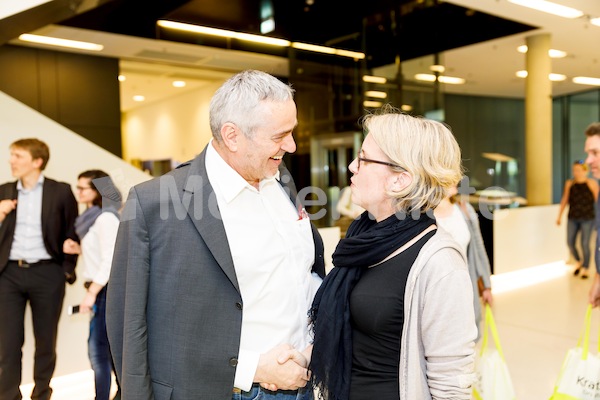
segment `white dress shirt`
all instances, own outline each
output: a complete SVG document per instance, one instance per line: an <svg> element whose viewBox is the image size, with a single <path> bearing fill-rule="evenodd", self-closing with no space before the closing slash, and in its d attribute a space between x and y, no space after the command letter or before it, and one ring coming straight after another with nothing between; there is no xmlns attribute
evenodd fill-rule
<svg viewBox="0 0 600 400"><path fill-rule="evenodd" d="M278 181L279 176L261 180L258 191L225 162L214 148L211 142L207 148L206 161L207 174L215 193L231 252L243 303L242 332L234 386L248 392L251 388L260 355L280 344L289 343L301 352L309 345L308 320L307 314L321 279L310 271L314 262L314 245L310 221L303 209L297 210Z"/></svg>
<svg viewBox="0 0 600 400"><path fill-rule="evenodd" d="M88 231L81 241L81 261L83 268L82 276L84 280L96 283L102 286L106 285L109 279L116 238L119 225L119 220L116 215L111 212L102 212Z"/></svg>

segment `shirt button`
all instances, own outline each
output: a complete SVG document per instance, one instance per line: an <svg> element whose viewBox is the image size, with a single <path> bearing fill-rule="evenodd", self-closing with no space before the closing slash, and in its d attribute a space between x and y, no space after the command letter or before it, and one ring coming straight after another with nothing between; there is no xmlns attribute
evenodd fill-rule
<svg viewBox="0 0 600 400"><path fill-rule="evenodd" d="M236 307L238 310L242 310L243 309L243 305L239 302L236 302Z"/></svg>
<svg viewBox="0 0 600 400"><path fill-rule="evenodd" d="M235 367L238 365L238 361L237 358L231 358L229 361L229 365L233 367Z"/></svg>

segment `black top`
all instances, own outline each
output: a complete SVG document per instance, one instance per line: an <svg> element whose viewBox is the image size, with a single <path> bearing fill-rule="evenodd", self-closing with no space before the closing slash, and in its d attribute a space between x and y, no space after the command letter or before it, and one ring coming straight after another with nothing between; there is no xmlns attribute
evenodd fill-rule
<svg viewBox="0 0 600 400"><path fill-rule="evenodd" d="M404 319L404 295L409 272L419 252L425 243L435 234L433 230L400 254L372 268L366 269L350 295L350 308L352 325L353 357L350 393L350 400L399 400L399 376L400 342Z"/></svg>
<svg viewBox="0 0 600 400"><path fill-rule="evenodd" d="M568 219L591 220L595 218L594 197L586 182L582 183L573 183L570 188L569 193L569 206Z"/></svg>

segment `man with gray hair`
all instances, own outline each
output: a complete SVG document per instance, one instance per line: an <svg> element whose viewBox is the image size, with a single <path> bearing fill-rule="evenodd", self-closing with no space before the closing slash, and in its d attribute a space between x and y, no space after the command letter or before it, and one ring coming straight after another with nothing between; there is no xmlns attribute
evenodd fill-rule
<svg viewBox="0 0 600 400"><path fill-rule="evenodd" d="M162 177L138 185L131 189L119 230L107 297L107 329L123 398L128 400L145 399L253 399L261 392L264 399L297 399L310 394L311 389L305 387L309 378L307 359L301 353L309 344L307 312L324 273L323 242L296 196L296 191L289 172L282 164L283 155L297 150L292 133L297 124L297 112L292 88L269 74L249 69L233 76L217 90L210 103L210 125L213 138L198 157Z"/></svg>

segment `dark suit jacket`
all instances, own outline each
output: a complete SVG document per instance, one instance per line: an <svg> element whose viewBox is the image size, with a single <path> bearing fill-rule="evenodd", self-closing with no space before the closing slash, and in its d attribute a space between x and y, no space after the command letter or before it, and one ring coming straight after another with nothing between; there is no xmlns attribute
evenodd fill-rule
<svg viewBox="0 0 600 400"><path fill-rule="evenodd" d="M63 242L68 238L78 241L74 228L74 223L78 213L78 207L70 185L44 177L42 204L42 233L45 246L47 251L56 262L62 265L65 273L74 274L77 259L77 255L67 255L63 253ZM16 225L16 209L6 216L0 227L0 274L4 269L8 262ZM4 184L0 186L0 200L17 198L17 181Z"/></svg>
<svg viewBox="0 0 600 400"><path fill-rule="evenodd" d="M131 189L122 217L117 239L107 296L107 330L123 397L129 400L181 400L196 399L231 400L236 365L240 342L243 304L225 231L205 167L205 150L196 159L161 177L138 185ZM324 276L323 244L319 234L313 226L316 256L313 270ZM290 187L290 193L294 193L296 188ZM281 174L290 174L285 168ZM174 194L181 202L172 199Z"/></svg>

